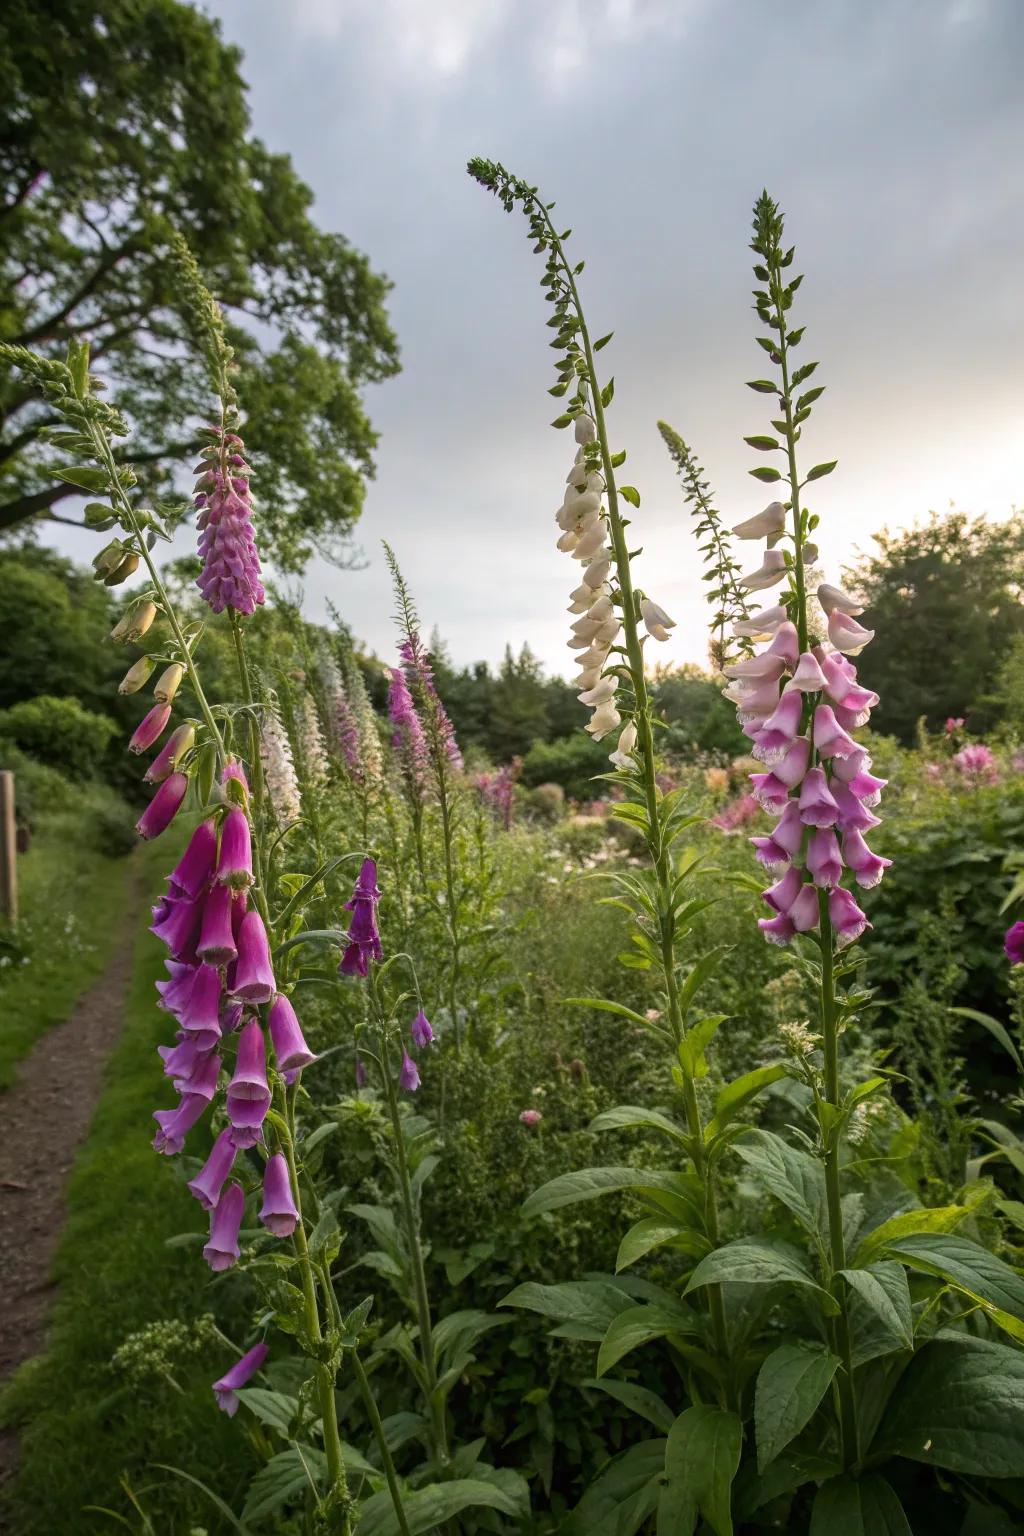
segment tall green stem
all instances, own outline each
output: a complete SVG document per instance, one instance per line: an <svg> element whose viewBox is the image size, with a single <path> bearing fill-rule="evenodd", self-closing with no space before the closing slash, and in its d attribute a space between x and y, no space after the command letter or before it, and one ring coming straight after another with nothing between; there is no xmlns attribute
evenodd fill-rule
<svg viewBox="0 0 1024 1536"><path fill-rule="evenodd" d="M353 1368L378 1446L396 1517L402 1536L411 1536L396 1470L387 1441L383 1423L364 1368L357 1351L353 1350Z"/></svg>
<svg viewBox="0 0 1024 1536"><path fill-rule="evenodd" d="M255 716L255 700L239 616L234 609L229 609L230 621L240 685L248 714L249 751L253 796L258 816L262 817L264 797L263 770L258 723ZM253 841L254 870L256 878L255 898L265 922L269 921L268 897L264 882L262 866L261 838L257 836Z"/></svg>
<svg viewBox="0 0 1024 1536"><path fill-rule="evenodd" d="M435 748L435 771L441 815L446 885L446 892L451 960L449 976L449 1013L453 1028L457 1054L461 1054L462 1034L458 1011L458 990L460 975L461 942L460 938L458 904L455 883L452 812L448 791L446 767Z"/></svg>
<svg viewBox="0 0 1024 1536"><path fill-rule="evenodd" d="M685 1036L685 1021L680 1007L676 977L671 854L661 834L650 699L647 687L625 525L620 512L614 470L592 346L574 274L566 259L548 211L543 211L554 249L558 252L579 325L601 455L611 533L621 597L625 643L635 701L635 722L637 729L637 754L641 762L645 801L650 830L648 845L659 889L659 924L670 1026L677 1045ZM717 1202L713 1172L707 1165L702 1117L694 1083L689 1074L684 1073L684 1102L694 1167L705 1191L705 1216L708 1238L716 1244L718 1232ZM716 1349L724 1362L728 1357L728 1339L720 1287L710 1285L708 1292Z"/></svg>

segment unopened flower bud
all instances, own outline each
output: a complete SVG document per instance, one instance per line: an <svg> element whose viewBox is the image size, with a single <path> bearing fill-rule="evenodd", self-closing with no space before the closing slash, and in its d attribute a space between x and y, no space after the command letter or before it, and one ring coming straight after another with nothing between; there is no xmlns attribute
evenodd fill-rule
<svg viewBox="0 0 1024 1536"><path fill-rule="evenodd" d="M163 703L171 703L184 675L184 666L179 663L172 663L163 672L154 686L153 693L157 701Z"/></svg>
<svg viewBox="0 0 1024 1536"><path fill-rule="evenodd" d="M144 655L137 659L125 675L118 687L118 692L123 695L132 694L140 690L148 680L154 669L154 661L148 656Z"/></svg>
<svg viewBox="0 0 1024 1536"><path fill-rule="evenodd" d="M136 642L146 634L157 616L157 606L151 601L147 601L132 609L122 617L111 632L110 638L116 643L124 644Z"/></svg>
<svg viewBox="0 0 1024 1536"><path fill-rule="evenodd" d="M140 562L139 556L134 553L128 553L113 571L104 578L105 585L112 587L121 584L136 572Z"/></svg>
<svg viewBox="0 0 1024 1536"><path fill-rule="evenodd" d="M107 576L118 568L125 556L125 550L120 540L115 539L106 546L94 557L92 562L97 579L104 580Z"/></svg>

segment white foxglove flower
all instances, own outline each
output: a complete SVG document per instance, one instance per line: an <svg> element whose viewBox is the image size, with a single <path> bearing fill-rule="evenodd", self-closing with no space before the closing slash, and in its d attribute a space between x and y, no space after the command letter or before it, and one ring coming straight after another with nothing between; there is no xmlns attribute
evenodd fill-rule
<svg viewBox="0 0 1024 1536"><path fill-rule="evenodd" d="M295 723L302 764L306 780L314 787L324 784L328 777L328 761L318 714L312 696L306 692L301 699L295 711Z"/></svg>
<svg viewBox="0 0 1024 1536"><path fill-rule="evenodd" d="M732 627L734 636L756 639L768 638L776 632L781 624L787 620L788 614L786 607L782 605L777 605L752 615L748 619L735 621Z"/></svg>
<svg viewBox="0 0 1024 1536"><path fill-rule="evenodd" d="M581 560L590 558L603 548L606 535L606 531L603 520L599 516L594 524L581 535L572 550L573 558Z"/></svg>
<svg viewBox="0 0 1024 1536"><path fill-rule="evenodd" d="M864 604L849 594L843 588L823 582L817 589L817 599L828 616L837 610L847 615L856 616L864 612Z"/></svg>
<svg viewBox="0 0 1024 1536"><path fill-rule="evenodd" d="M265 785L278 821L283 825L297 820L301 814L301 802L298 782L290 745L284 728L275 710L268 704L261 732L260 749Z"/></svg>
<svg viewBox="0 0 1024 1536"><path fill-rule="evenodd" d="M613 614L613 603L610 595L606 594L598 597L591 607L588 616L593 619L603 621Z"/></svg>
<svg viewBox="0 0 1024 1536"><path fill-rule="evenodd" d="M596 665L582 669L572 681L575 687L582 690L591 690L601 680L602 666Z"/></svg>
<svg viewBox="0 0 1024 1536"><path fill-rule="evenodd" d="M588 472L585 464L578 455L576 460L566 477L566 483L571 486L582 487L586 485Z"/></svg>
<svg viewBox="0 0 1024 1536"><path fill-rule="evenodd" d="M575 441L581 446L592 443L597 440L597 433L596 424L591 416L585 413L576 418L574 430Z"/></svg>
<svg viewBox="0 0 1024 1536"><path fill-rule="evenodd" d="M734 526L731 531L736 537L745 540L769 539L769 547L784 533L786 525L786 510L781 502L775 501L770 504L760 513Z"/></svg>
<svg viewBox="0 0 1024 1536"><path fill-rule="evenodd" d="M610 549L599 552L583 570L582 579L585 585L596 588L604 584L612 564L612 557Z"/></svg>
<svg viewBox="0 0 1024 1536"><path fill-rule="evenodd" d="M613 614L602 623L595 636L595 642L610 645L616 640L621 628L621 621L617 615Z"/></svg>
<svg viewBox="0 0 1024 1536"><path fill-rule="evenodd" d="M776 550L766 550L761 568L739 578L739 585L749 591L761 590L776 585L784 579L787 573L787 569L783 552Z"/></svg>
<svg viewBox="0 0 1024 1536"><path fill-rule="evenodd" d="M580 655L576 659L579 666L584 669L592 668L603 669L608 657L611 646L595 642L588 651Z"/></svg>
<svg viewBox="0 0 1024 1536"><path fill-rule="evenodd" d="M857 655L874 637L874 632L862 626L852 617L836 609L829 614L828 625L829 640L836 650L848 655Z"/></svg>
<svg viewBox="0 0 1024 1536"><path fill-rule="evenodd" d="M649 634L658 641L666 641L669 637L668 631L675 626L675 622L668 615L658 604L647 598L643 598L640 605L642 619Z"/></svg>
<svg viewBox="0 0 1024 1536"><path fill-rule="evenodd" d="M618 767L627 768L630 764L631 757L637 738L637 730L634 722L630 720L621 732L616 750L609 755L610 761Z"/></svg>
<svg viewBox="0 0 1024 1536"><path fill-rule="evenodd" d="M579 537L574 530L569 530L561 535L556 546L559 551L573 553L579 541Z"/></svg>
<svg viewBox="0 0 1024 1536"><path fill-rule="evenodd" d="M617 688L617 680L615 676L610 675L601 679L592 687L577 695L578 701L590 707L597 707L615 696Z"/></svg>
<svg viewBox="0 0 1024 1536"><path fill-rule="evenodd" d="M621 716L615 705L613 700L608 700L596 709L585 729L596 740L600 740L605 736L616 729L621 723Z"/></svg>

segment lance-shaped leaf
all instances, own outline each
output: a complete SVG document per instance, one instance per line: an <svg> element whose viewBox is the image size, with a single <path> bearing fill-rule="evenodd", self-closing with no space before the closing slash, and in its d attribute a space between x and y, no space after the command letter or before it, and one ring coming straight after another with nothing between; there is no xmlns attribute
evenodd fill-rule
<svg viewBox="0 0 1024 1536"><path fill-rule="evenodd" d="M657 1507L665 1453L665 1439L659 1438L637 1443L614 1457L592 1482L578 1505L560 1529L559 1536L634 1536Z"/></svg>
<svg viewBox="0 0 1024 1536"><path fill-rule="evenodd" d="M719 1248L702 1260L691 1276L684 1294L706 1285L734 1282L757 1285L785 1284L798 1286L813 1292L819 1305L826 1314L834 1315L839 1308L830 1294L820 1286L800 1261L794 1250L785 1245L742 1239Z"/></svg>
<svg viewBox="0 0 1024 1536"><path fill-rule="evenodd" d="M872 1444L872 1455L897 1455L968 1476L1003 1478L1024 1477L1024 1353L1017 1349L945 1331L922 1348L901 1378Z"/></svg>
<svg viewBox="0 0 1024 1536"><path fill-rule="evenodd" d="M914 1328L910 1293L905 1268L897 1261L877 1261L864 1269L844 1269L839 1272L855 1292L850 1309L854 1364L858 1365L894 1350L913 1350Z"/></svg>
<svg viewBox="0 0 1024 1536"><path fill-rule="evenodd" d="M840 1364L839 1359L819 1344L787 1344L780 1346L767 1357L758 1374L755 1392L755 1421L758 1469L762 1473L768 1465L807 1425L817 1410Z"/></svg>
<svg viewBox="0 0 1024 1536"><path fill-rule="evenodd" d="M743 1434L741 1421L736 1415L705 1405L694 1405L680 1415L669 1433L665 1452L664 1481L659 1502L658 1531L685 1536L695 1528L697 1511L702 1515L716 1536L733 1536L731 1509L732 1484L740 1463Z"/></svg>
<svg viewBox="0 0 1024 1536"><path fill-rule="evenodd" d="M597 1373L600 1377L634 1349L655 1339L675 1335L683 1336L699 1334L703 1325L696 1311L667 1299L660 1303L632 1306L620 1311L608 1326L598 1354Z"/></svg>
<svg viewBox="0 0 1024 1536"><path fill-rule="evenodd" d="M887 1251L914 1269L941 1278L972 1299L1001 1327L1019 1341L1024 1341L1024 1279L1006 1263L976 1243L954 1234L918 1233L887 1244Z"/></svg>
<svg viewBox="0 0 1024 1536"><path fill-rule="evenodd" d="M912 1531L897 1496L889 1484L879 1475L871 1473L857 1477L847 1476L833 1479L823 1484L816 1495L812 1513L810 1536L912 1536Z"/></svg>
<svg viewBox="0 0 1024 1536"><path fill-rule="evenodd" d="M734 1148L758 1182L789 1209L809 1234L816 1235L823 1230L826 1208L825 1184L821 1164L808 1154L792 1147L775 1133L760 1129L745 1132Z"/></svg>
<svg viewBox="0 0 1024 1536"><path fill-rule="evenodd" d="M611 1193L648 1188L666 1191L693 1207L695 1218L699 1215L703 1191L699 1183L692 1175L678 1174L663 1170L651 1170L615 1166L585 1169L559 1176L544 1185L528 1197L522 1208L523 1216L529 1217Z"/></svg>

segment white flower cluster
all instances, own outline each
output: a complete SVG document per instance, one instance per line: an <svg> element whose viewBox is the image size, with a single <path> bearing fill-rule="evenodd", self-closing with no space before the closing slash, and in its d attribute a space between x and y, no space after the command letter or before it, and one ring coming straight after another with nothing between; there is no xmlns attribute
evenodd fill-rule
<svg viewBox="0 0 1024 1536"><path fill-rule="evenodd" d="M305 778L311 788L320 786L327 782L329 769L327 753L316 704L311 694L306 691L296 705L295 723L301 760Z"/></svg>
<svg viewBox="0 0 1024 1536"><path fill-rule="evenodd" d="M301 816L301 801L298 781L288 738L275 706L267 704L261 734L260 750L265 783L275 814L282 825L290 824Z"/></svg>
<svg viewBox="0 0 1024 1536"><path fill-rule="evenodd" d="M597 440L597 429L592 417L584 413L576 418L575 435L578 449L567 479L566 493L554 517L561 531L556 547L581 563L581 583L573 590L568 611L575 616L568 648L574 650L580 670L573 682L580 688L579 701L594 711L585 729L598 741L623 725L616 701L618 682L615 674L604 675L611 648L620 634L621 623L612 592L615 564L615 553L608 541L607 514L602 502L605 486L604 476L587 461L586 448ZM641 603L642 616L649 633L656 639L666 639L673 622L659 606L645 598ZM636 724L630 720L622 729L611 761L618 766L627 766L636 743Z"/></svg>

